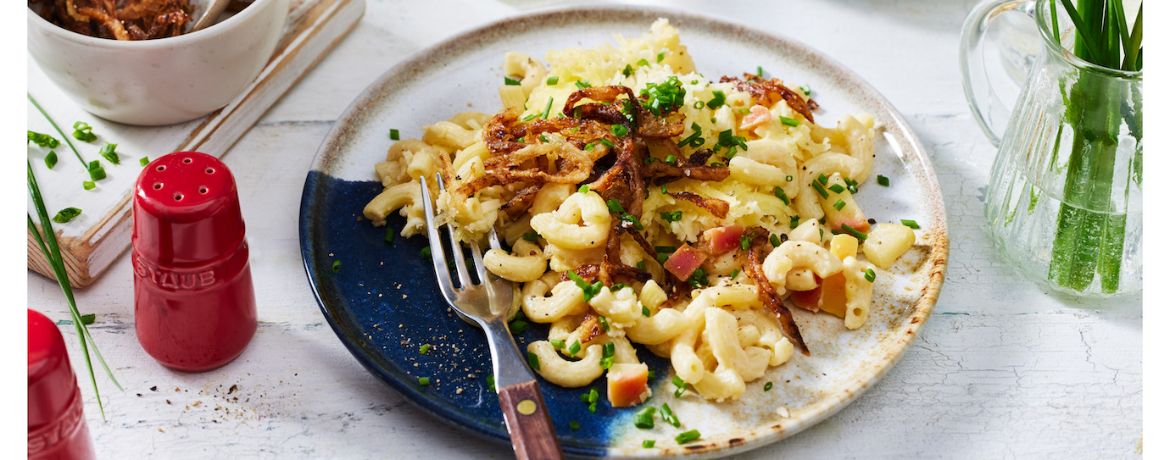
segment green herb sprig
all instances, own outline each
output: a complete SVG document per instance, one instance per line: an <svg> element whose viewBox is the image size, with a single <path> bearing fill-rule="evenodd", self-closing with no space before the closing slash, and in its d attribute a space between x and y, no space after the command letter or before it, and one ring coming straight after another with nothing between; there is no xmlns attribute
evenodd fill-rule
<svg viewBox="0 0 1170 460"><path fill-rule="evenodd" d="M28 229L51 268L60 288L66 299L72 321L78 337L102 418L105 419L104 405L101 398L100 389L97 383L90 351L91 349L108 377L119 390L123 389L113 374L93 339L77 306L56 235L31 164L27 160L28 187L41 227L37 227L31 215L27 216Z"/></svg>

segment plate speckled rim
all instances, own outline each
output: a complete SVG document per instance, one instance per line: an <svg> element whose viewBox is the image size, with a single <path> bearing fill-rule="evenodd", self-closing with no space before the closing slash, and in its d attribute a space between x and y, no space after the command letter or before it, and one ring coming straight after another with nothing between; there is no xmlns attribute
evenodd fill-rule
<svg viewBox="0 0 1170 460"><path fill-rule="evenodd" d="M916 246L922 251L922 260L915 272L922 277L913 299L881 335L872 364L850 376L854 380L802 409L799 416L777 423L767 423L731 434L706 437L687 446L659 445L654 449L609 448L608 456L635 457L683 455L704 457L730 455L781 440L817 423L841 410L874 384L896 364L930 314L939 295L946 267L948 244L944 206L940 188L927 153L904 119L878 91L834 60L797 41L734 24L729 21L663 9L607 6L548 10L500 20L463 33L416 53L393 67L374 82L347 108L319 149L312 168L327 175L341 176L357 167L344 153L355 149L374 112L391 101L411 96L402 92L415 80L427 77L431 69L449 65L456 57L473 52L489 43L507 42L513 32L571 24L595 24L599 25L639 23L642 30L657 18L667 18L679 30L686 45L688 30L698 30L782 57L786 61L799 63L824 81L830 81L860 107L866 108L884 129L881 136L919 190L920 223L925 222ZM369 368L368 360L342 335L328 306L319 295L309 259L304 261L310 284L326 318L352 353ZM449 422L457 422L450 413L424 398L413 398L412 391L379 375L428 411ZM305 243L306 213L310 192L307 188L302 199L302 247ZM503 440L496 434L468 425L475 432ZM495 79L498 69L484 69L485 76ZM696 54L696 65L703 70L704 57ZM373 180L371 162L362 166ZM419 118L416 124L420 126L436 120ZM745 67L754 67L755 63L744 63ZM452 114L464 108L451 108Z"/></svg>

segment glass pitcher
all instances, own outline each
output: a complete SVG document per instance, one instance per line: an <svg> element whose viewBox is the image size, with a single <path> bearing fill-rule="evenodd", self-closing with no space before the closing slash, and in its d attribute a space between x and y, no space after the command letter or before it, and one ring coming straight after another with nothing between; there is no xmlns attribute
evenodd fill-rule
<svg viewBox="0 0 1170 460"><path fill-rule="evenodd" d="M999 148L985 196L985 213L991 238L998 251L1025 275L1056 291L1080 296L1098 297L1141 292L1142 252L1142 73L1119 71L1086 62L1071 52L1075 31L1067 13L1053 1L994 0L983 3L972 12L964 26L960 52L967 101L988 138Z"/></svg>

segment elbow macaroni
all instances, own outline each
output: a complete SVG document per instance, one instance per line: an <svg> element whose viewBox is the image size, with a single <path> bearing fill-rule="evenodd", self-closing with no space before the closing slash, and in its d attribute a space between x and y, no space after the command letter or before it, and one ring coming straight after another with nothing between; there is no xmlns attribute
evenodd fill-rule
<svg viewBox="0 0 1170 460"><path fill-rule="evenodd" d="M762 100L733 82L711 82L696 72L692 58L669 22L660 19L642 38L620 39L617 47L578 48L549 52L547 65L528 55L512 52L504 56L505 84L499 87L501 106L528 120L561 117L560 109L578 86L623 85L635 92L676 77L685 91L677 112L683 119L684 135L697 134L681 153L714 148L716 162L727 162L728 180L702 181L685 177L661 186L649 186L638 217L626 215L595 190L577 189L582 183L544 183L518 206L511 199L533 182L504 183L475 188L460 187L499 170L483 129L493 118L485 113L465 112L423 127L420 138L396 141L373 169L383 188L363 209L365 219L382 226L397 212L405 219L402 236L418 235L425 227L418 178L437 191L436 174L449 186L445 192L433 194L439 222L452 224L460 240L481 242L490 229L496 228L512 248L488 250L483 257L484 266L495 275L520 284L516 305L530 321L549 325L548 339L527 345L543 378L562 387L585 387L606 373L610 364L640 366L634 343L668 359L676 375L703 398L718 401L740 398L748 383L761 379L768 368L783 365L794 357L795 346L759 298L760 290L743 271L742 251L710 256L702 266L710 284L696 283L689 297L663 288L678 288L647 246L667 247L698 243L707 230L722 226L760 227L788 238L769 252L763 262L763 273L778 295L821 288L828 277L844 288L845 328L862 328L869 315L874 285L865 276L875 265L886 269L915 242L912 230L878 225L863 243L848 235L832 235L843 223L858 227L866 220L854 197L856 187L872 175L877 127L870 115L846 116L833 127L819 126L780 98ZM565 133L547 130L536 136L503 139L535 146L511 167L556 169L557 155L545 154L569 146ZM593 286L594 274L617 262L644 272L628 285ZM625 225L630 218L638 219L642 241L626 234L617 242L608 241L617 218ZM670 193L685 192L726 203L726 213L719 214ZM615 148L595 144L582 155L595 162L613 154ZM648 145L648 154L659 160L680 150ZM728 133L744 142L733 151L724 151ZM813 183L824 178L823 187L835 190L824 196ZM587 281L567 279L570 271L578 271ZM708 103L723 93L722 105ZM588 300L579 281L590 291Z"/></svg>

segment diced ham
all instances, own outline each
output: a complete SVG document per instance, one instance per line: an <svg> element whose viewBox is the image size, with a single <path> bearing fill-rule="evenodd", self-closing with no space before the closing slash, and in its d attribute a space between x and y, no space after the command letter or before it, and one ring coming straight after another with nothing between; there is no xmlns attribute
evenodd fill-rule
<svg viewBox="0 0 1170 460"><path fill-rule="evenodd" d="M737 225L730 225L706 230L703 234L703 239L707 242L708 252L712 255L720 255L740 248L741 238L744 232L744 227Z"/></svg>
<svg viewBox="0 0 1170 460"><path fill-rule="evenodd" d="M707 258L707 254L697 250L686 244L683 244L670 256L666 260L663 265L664 268L678 279L682 281L688 280L695 270L698 269Z"/></svg>
<svg viewBox="0 0 1170 460"><path fill-rule="evenodd" d="M741 121L740 130L749 130L766 123L771 119L771 114L767 107L758 104L751 106L749 114L745 115Z"/></svg>
<svg viewBox="0 0 1170 460"><path fill-rule="evenodd" d="M793 291L790 299L796 306L809 311L816 312L820 309L821 291L821 287L819 284L816 288L806 291Z"/></svg>
<svg viewBox="0 0 1170 460"><path fill-rule="evenodd" d="M643 363L614 363L607 373L607 396L612 407L630 407L641 403L651 396L651 391L648 385L648 366Z"/></svg>

